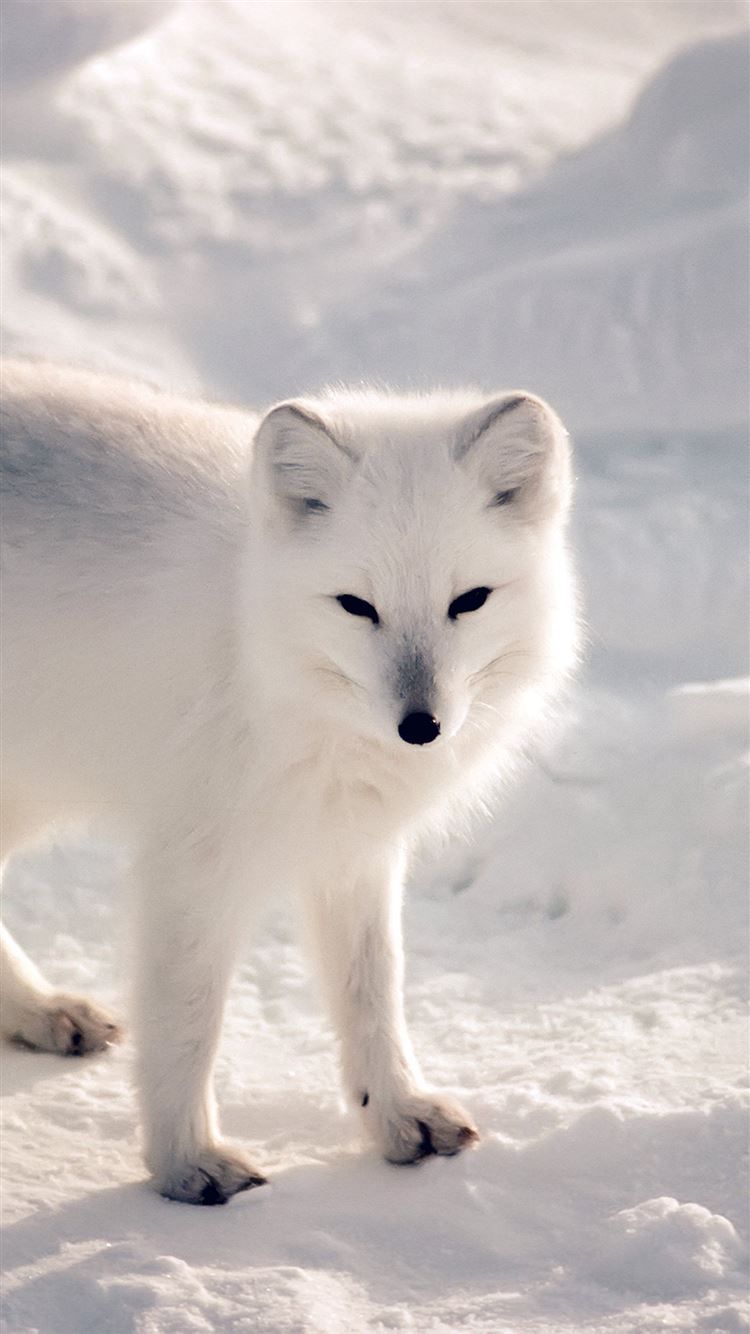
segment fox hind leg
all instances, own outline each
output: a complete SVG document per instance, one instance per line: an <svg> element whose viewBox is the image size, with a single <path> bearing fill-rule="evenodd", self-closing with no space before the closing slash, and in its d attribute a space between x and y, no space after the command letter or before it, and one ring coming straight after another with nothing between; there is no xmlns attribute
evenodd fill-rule
<svg viewBox="0 0 750 1334"><path fill-rule="evenodd" d="M0 1031L5 1038L39 1050L66 1055L85 1055L102 1050L121 1039L122 1031L112 1016L101 1007L80 996L55 991L2 924L0 922Z"/></svg>
<svg viewBox="0 0 750 1334"><path fill-rule="evenodd" d="M65 1055L84 1055L101 1050L121 1039L122 1033L118 1024L108 1012L81 996L55 991L1 922L0 925L0 1036L33 1048ZM6 860L10 852L28 841L29 828L14 821L15 839L5 824L3 831L3 855Z"/></svg>
<svg viewBox="0 0 750 1334"><path fill-rule="evenodd" d="M82 1057L120 1041L121 1031L112 1015L83 996L71 995L64 991L55 991L24 952L8 930L0 922L0 1032L4 1037L41 1051L55 1051L64 1057Z"/></svg>

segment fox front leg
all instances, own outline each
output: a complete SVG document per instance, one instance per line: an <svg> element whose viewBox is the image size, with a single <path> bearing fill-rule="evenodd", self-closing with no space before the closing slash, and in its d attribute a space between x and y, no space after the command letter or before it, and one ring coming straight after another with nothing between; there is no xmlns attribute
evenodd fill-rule
<svg viewBox="0 0 750 1334"><path fill-rule="evenodd" d="M138 972L135 1011L138 1081L146 1159L155 1188L168 1198L200 1205L222 1204L235 1194L266 1182L242 1148L221 1140L213 1084L213 1069L238 932L238 907L243 889L235 863L222 856L216 865L184 845L175 853L166 842L142 855L139 869L141 904L137 952Z"/></svg>
<svg viewBox="0 0 750 1334"><path fill-rule="evenodd" d="M471 1117L453 1098L427 1088L418 1065L407 1030L403 1007L403 955L401 925L402 865L400 861L355 874L341 882L316 888L308 897L308 914L313 945L319 961L323 985L340 1042L342 1071L346 1095L351 1104L359 1106L366 1131L389 1162L409 1164L432 1154L452 1155L476 1142L479 1135Z"/></svg>

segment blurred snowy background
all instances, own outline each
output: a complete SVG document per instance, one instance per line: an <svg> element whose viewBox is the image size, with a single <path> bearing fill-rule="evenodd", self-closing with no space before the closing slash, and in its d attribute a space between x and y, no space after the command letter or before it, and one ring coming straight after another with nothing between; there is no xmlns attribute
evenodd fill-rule
<svg viewBox="0 0 750 1334"><path fill-rule="evenodd" d="M188 1211L142 1190L126 1049L84 1067L9 1050L3 1053L5 1326L9 1334L234 1331L334 1334L363 1330L554 1332L748 1329L745 1284L747 745L748 276L748 9L736 0L424 0L420 3L216 0L2 0L3 346L12 351L134 372L164 385L260 406L334 379L534 389L562 412L579 450L576 528L591 648L565 731L473 844L455 847L420 868L407 910L409 1014L428 1075L460 1090L486 1133L476 1154L403 1173L355 1153L354 1130L337 1103L334 1051L288 926L274 920L244 962L232 997L218 1080L227 1132L248 1141L276 1184L221 1211ZM102 848L63 846L15 865L7 879L7 920L55 980L123 1004L115 946L118 865Z"/></svg>

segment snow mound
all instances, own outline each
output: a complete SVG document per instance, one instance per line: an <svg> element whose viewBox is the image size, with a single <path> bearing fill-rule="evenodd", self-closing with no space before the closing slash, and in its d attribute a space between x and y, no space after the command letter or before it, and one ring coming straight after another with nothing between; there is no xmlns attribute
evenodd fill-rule
<svg viewBox="0 0 750 1334"><path fill-rule="evenodd" d="M746 33L705 42L676 57L642 94L630 118L576 155L556 163L544 178L506 200L459 200L416 256L390 269L384 297L371 292L362 315L351 315L348 374L361 375L368 364L398 383L405 364L420 382L459 377L532 385L552 400L575 429L616 429L623 421L643 430L705 428L745 422L748 397L747 147L744 124L749 92Z"/></svg>
<svg viewBox="0 0 750 1334"><path fill-rule="evenodd" d="M11 164L3 168L0 178L3 205L0 226L4 265L3 349L6 356L14 352L117 370L158 381L179 373L183 385L191 383L191 373L165 327L157 278L147 259L139 255L126 239L83 206L60 201L52 190Z"/></svg>
<svg viewBox="0 0 750 1334"><path fill-rule="evenodd" d="M3 18L0 36L0 69L4 84L23 84L61 72L107 49L128 41L160 20L173 5L174 0L138 0L137 4L104 3L100 0L33 0L3 0Z"/></svg>
<svg viewBox="0 0 750 1334"><path fill-rule="evenodd" d="M629 184L641 187L631 202L645 205L651 212L673 205L675 200L688 199L698 203L724 196L735 197L746 189L748 176L748 138L741 120L736 114L737 106L748 98L748 51L745 33L717 40L709 41L679 53L649 84L636 102L630 121L627 146L630 165Z"/></svg>
<svg viewBox="0 0 750 1334"><path fill-rule="evenodd" d="M99 223L82 217L78 211L64 208L58 200L11 168L6 168L3 174L3 242L5 253L10 257L20 290L19 301L24 292L40 301L57 302L73 315L96 316L106 312L137 319L153 311L157 293L148 281L142 261L121 239Z"/></svg>
<svg viewBox="0 0 750 1334"><path fill-rule="evenodd" d="M3 319L16 347L90 360L92 347L118 367L153 365L160 379L195 383L256 405L333 379L530 385L554 401L573 427L712 427L745 420L747 373L742 352L747 319L743 126L747 99L743 32L744 6L727 3L650 6L300 3L281 7L235 0L181 4L154 26L162 8L68 0L33 7L41 27L59 13L84 45L93 40L94 14L109 32L149 15L150 28L122 47L105 50L44 89L20 77L18 88L34 97L5 119L4 144L18 158L16 170L58 199L62 210L155 262L161 318L140 327L137 348L116 288L110 311L80 316L72 346L64 302L51 286L55 309L21 302L12 251ZM30 30L28 58L43 61L46 42Z"/></svg>
<svg viewBox="0 0 750 1334"><path fill-rule="evenodd" d="M745 1251L733 1225L728 1219L696 1203L679 1204L677 1200L669 1197L659 1197L620 1211L610 1220L594 1272L601 1278L621 1288L637 1291L655 1301L684 1298L713 1285L730 1274L739 1271L745 1257Z"/></svg>

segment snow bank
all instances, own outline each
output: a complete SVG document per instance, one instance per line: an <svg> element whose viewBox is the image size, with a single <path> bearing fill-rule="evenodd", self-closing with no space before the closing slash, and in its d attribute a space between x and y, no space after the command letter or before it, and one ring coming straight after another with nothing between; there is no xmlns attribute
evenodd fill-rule
<svg viewBox="0 0 750 1334"><path fill-rule="evenodd" d="M167 13L174 0L139 0L137 5L104 5L98 0L35 0L33 5L24 0L4 0L2 32L0 36L1 71L4 84L24 85L76 65L99 52L128 41Z"/></svg>
<svg viewBox="0 0 750 1334"><path fill-rule="evenodd" d="M349 314L350 373L359 375L368 360L387 378L401 381L404 367L420 381L455 376L536 385L577 429L618 429L626 420L632 429L714 428L746 421L748 396L747 153L743 115L750 93L745 33L706 42L678 56L648 85L627 121L508 200L458 202L421 252L390 273L384 301L373 296L361 318L356 309Z"/></svg>
<svg viewBox="0 0 750 1334"><path fill-rule="evenodd" d="M35 100L34 115L6 122L5 141L17 172L79 212L78 232L105 227L138 257L140 286L157 283L163 318L139 329L141 352L133 347L117 281L107 319L70 311L53 289L53 308L24 303L11 259L6 344L141 369L150 362L161 379L199 383L246 401L261 402L334 378L382 377L398 384L465 380L532 385L558 403L573 427L710 427L744 420L747 385L742 333L746 319L742 130L747 93L743 35L720 36L744 22L737 3L676 5L286 4L191 0L124 47L99 55ZM108 5L109 38L134 6ZM90 41L95 0L86 0L82 40ZM703 37L702 43L656 72L684 43ZM69 226L53 242L65 255L73 237ZM626 117L644 78L655 78Z"/></svg>

